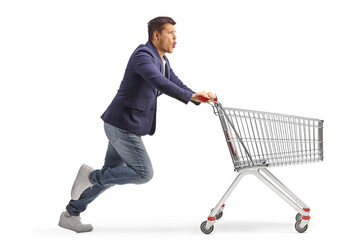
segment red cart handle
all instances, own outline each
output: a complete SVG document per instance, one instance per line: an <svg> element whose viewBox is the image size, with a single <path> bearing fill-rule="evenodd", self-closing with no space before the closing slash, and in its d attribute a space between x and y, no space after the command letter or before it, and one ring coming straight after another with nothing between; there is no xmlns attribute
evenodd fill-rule
<svg viewBox="0 0 360 240"><path fill-rule="evenodd" d="M206 102L210 100L211 99L202 95L199 95L198 98L201 102ZM217 98L216 98L212 101L217 102Z"/></svg>

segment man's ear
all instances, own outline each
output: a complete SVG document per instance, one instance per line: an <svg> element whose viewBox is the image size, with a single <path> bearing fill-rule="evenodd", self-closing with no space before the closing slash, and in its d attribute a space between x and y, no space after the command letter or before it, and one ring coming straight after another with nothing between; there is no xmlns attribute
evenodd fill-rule
<svg viewBox="0 0 360 240"><path fill-rule="evenodd" d="M153 33L153 40L158 41L160 37L160 36L159 32L155 31Z"/></svg>

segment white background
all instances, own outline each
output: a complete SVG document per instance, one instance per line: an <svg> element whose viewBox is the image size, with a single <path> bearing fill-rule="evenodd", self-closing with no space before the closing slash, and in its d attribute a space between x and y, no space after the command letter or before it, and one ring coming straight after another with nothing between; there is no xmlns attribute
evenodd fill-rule
<svg viewBox="0 0 360 240"><path fill-rule="evenodd" d="M359 32L360 10L358 1L319 1L261 0L237 1L117 1L0 1L0 93L1 115L0 133L1 185L1 230L11 238L31 234L37 239L61 238L84 239L224 239L313 239L332 237L356 238L359 218L358 176L359 122L359 93L360 36ZM153 180L147 184L116 186L95 200L82 215L83 222L95 225L92 233L78 234L57 227L58 219L70 198L70 190L78 169L83 162L97 169L102 166L107 144L100 116L115 95L122 78L128 60L135 47L147 41L147 23L152 17L170 16L176 21L177 39L178 43L174 53L168 56L175 72L194 91L206 90L215 92L224 106L283 113L324 119L325 161L321 163L269 169L311 207L311 221L307 232L299 235L293 227L296 212L253 176L245 177L227 201L223 218L216 223L214 233L205 236L198 228L236 176L218 119L209 105L185 105L167 96L158 98L157 130L155 135L142 137L156 171Z"/></svg>

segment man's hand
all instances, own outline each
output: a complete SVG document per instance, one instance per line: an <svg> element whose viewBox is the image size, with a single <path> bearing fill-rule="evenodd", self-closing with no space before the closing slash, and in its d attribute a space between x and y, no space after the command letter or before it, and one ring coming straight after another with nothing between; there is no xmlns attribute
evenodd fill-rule
<svg viewBox="0 0 360 240"><path fill-rule="evenodd" d="M214 94L212 92L200 91L202 92L195 93L192 95L191 100L197 102L201 102L198 98L199 96L203 96L207 98L211 98L209 99L214 100L216 98Z"/></svg>

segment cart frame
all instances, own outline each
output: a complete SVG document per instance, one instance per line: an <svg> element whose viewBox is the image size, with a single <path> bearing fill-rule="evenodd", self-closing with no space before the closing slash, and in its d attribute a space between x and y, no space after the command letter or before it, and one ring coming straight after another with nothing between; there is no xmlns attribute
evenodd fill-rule
<svg viewBox="0 0 360 240"><path fill-rule="evenodd" d="M273 175L267 168L274 166L283 166L295 164L323 161L323 120L280 114L231 108L223 108L220 102L216 100L210 103L213 107L215 115L219 117L233 162L238 175L220 200L211 211L207 220L202 223L200 227L203 233L209 234L213 231L215 222L222 217L226 201L242 178L246 175L251 174L255 176L298 212L296 219L295 228L298 232L302 233L307 230L310 219L310 207L305 203ZM266 134L263 128L267 128L273 132L282 131L282 133L277 134ZM261 148L269 148L269 150L258 150ZM241 118L246 119L239 124ZM246 130L245 124L251 128ZM271 127L271 125L279 125L276 127ZM263 130L259 134L259 128Z"/></svg>

